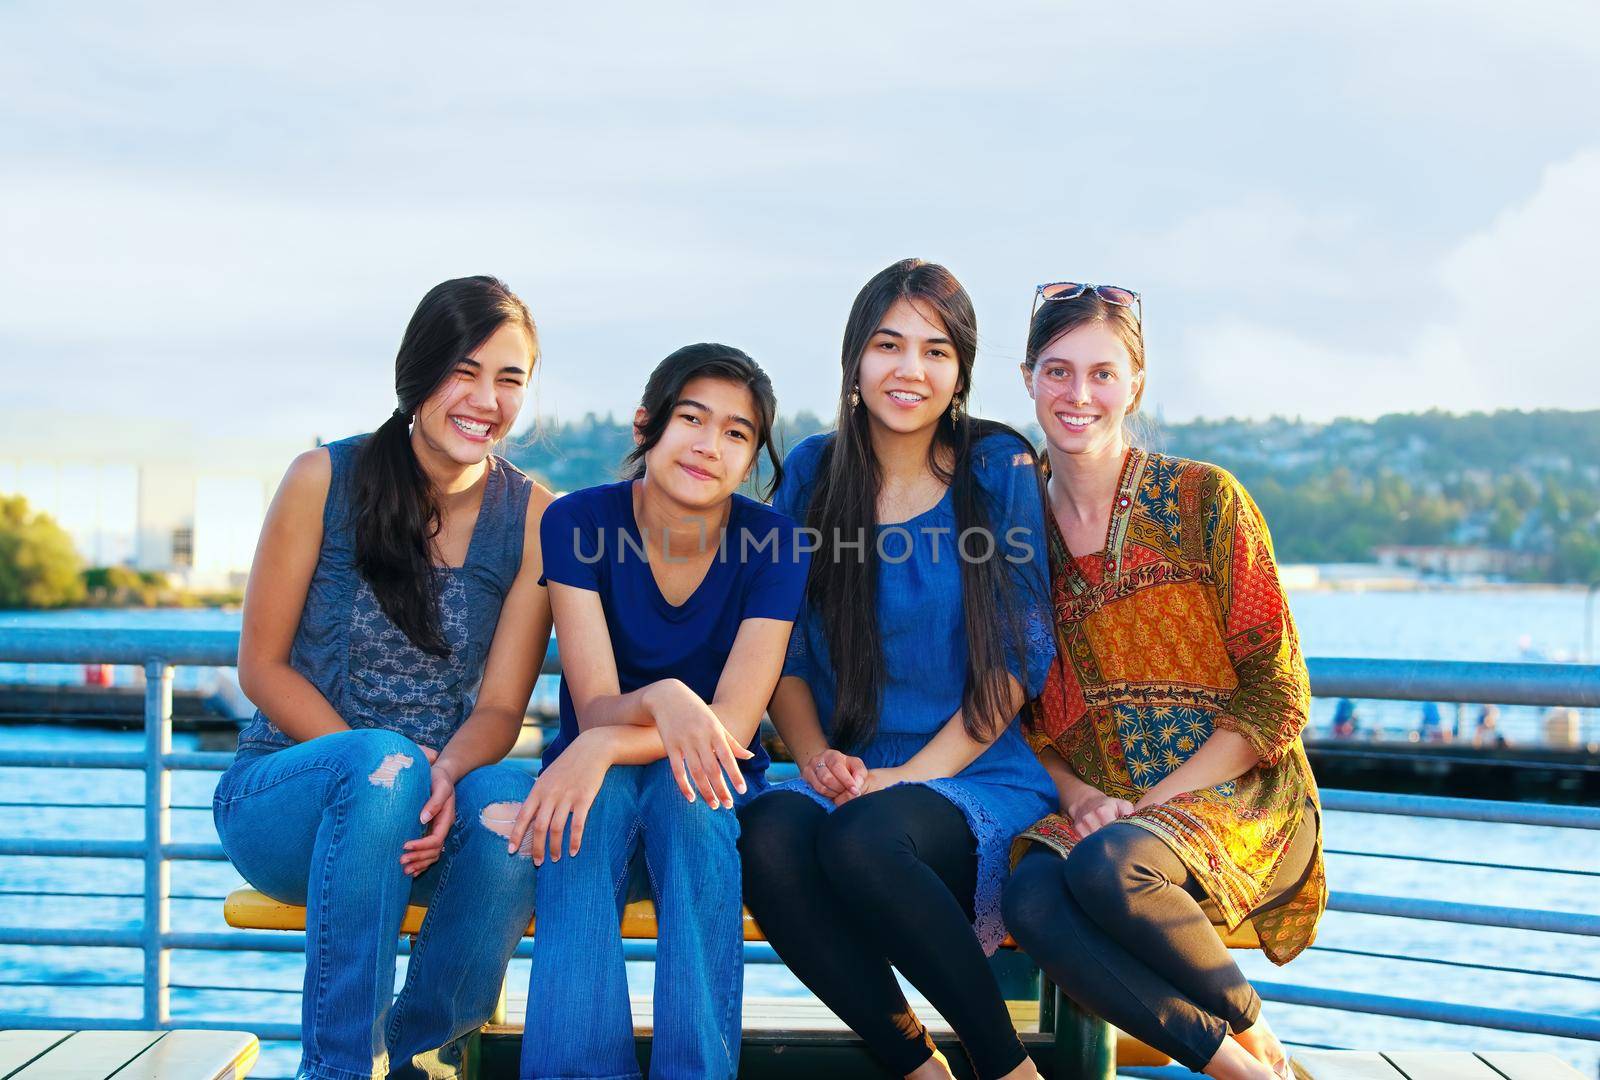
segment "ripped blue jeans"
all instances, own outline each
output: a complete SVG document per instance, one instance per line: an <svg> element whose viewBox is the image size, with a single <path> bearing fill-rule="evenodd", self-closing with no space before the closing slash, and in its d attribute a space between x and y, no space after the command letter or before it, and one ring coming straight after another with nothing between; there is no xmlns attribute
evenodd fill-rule
<svg viewBox="0 0 1600 1080"><path fill-rule="evenodd" d="M253 887L279 900L307 906L307 959L302 1006L302 1061L297 1076L311 1080L370 1080L371 1076L452 1078L458 1075L465 1038L487 1021L495 1007L507 964L533 913L535 878L531 858L507 853L506 833L532 783L529 775L505 764L479 768L456 784L456 814L438 861L413 881L399 865L403 843L422 834L420 812L430 793L430 765L414 741L386 729L361 729L330 734L280 750L241 756L219 781L213 807L218 834L229 860ZM426 904L430 910L410 954L407 979L397 1000L393 996L395 957L406 904Z"/></svg>

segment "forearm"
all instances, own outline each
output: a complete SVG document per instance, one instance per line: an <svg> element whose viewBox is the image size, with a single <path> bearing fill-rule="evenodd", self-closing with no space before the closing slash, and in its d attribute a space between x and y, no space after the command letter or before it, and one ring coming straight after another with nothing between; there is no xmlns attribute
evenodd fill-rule
<svg viewBox="0 0 1600 1080"><path fill-rule="evenodd" d="M948 720L926 745L897 769L907 780L922 781L956 776L980 756L990 745L972 739L965 729L962 713L958 712Z"/></svg>
<svg viewBox="0 0 1600 1080"><path fill-rule="evenodd" d="M1039 753L1039 759L1058 790L1060 808L1069 814L1073 814L1073 808L1081 804L1082 798L1102 793L1078 775L1064 758L1056 750L1047 747Z"/></svg>
<svg viewBox="0 0 1600 1080"><path fill-rule="evenodd" d="M909 780L924 780L954 777L975 761L993 742L974 740L967 732L963 712L959 711L950 717L929 742L898 769ZM1013 676L1008 683L1008 702L1004 717L992 718L988 729L998 738L1026 698L1021 686Z"/></svg>
<svg viewBox="0 0 1600 1080"><path fill-rule="evenodd" d="M735 743L742 746L748 746L755 737L760 725L761 714L750 715L748 710L726 703L713 701L709 706L727 730Z"/></svg>
<svg viewBox="0 0 1600 1080"><path fill-rule="evenodd" d="M828 740L822 729L809 686L800 677L788 676L780 679L768 708L768 713L776 730L797 765L802 769L816 756L828 748Z"/></svg>
<svg viewBox="0 0 1600 1080"><path fill-rule="evenodd" d="M613 694L598 695L575 709L579 728L584 731L616 726L653 727L654 719L648 705L649 695L668 680L663 680L629 692Z"/></svg>
<svg viewBox="0 0 1600 1080"><path fill-rule="evenodd" d="M458 781L472 770L502 761L514 746L520 733L523 717L510 708L480 704L459 729L454 733L440 753L434 766L444 769L453 780Z"/></svg>
<svg viewBox="0 0 1600 1080"><path fill-rule="evenodd" d="M279 729L296 742L305 742L323 735L348 730L349 726L311 682L285 661L251 663L247 661L240 668L241 690Z"/></svg>
<svg viewBox="0 0 1600 1080"><path fill-rule="evenodd" d="M666 752L659 735L653 727L619 725L590 729L581 733L577 738L597 743L604 749L610 765L640 765L649 764L665 757Z"/></svg>
<svg viewBox="0 0 1600 1080"><path fill-rule="evenodd" d="M1236 732L1216 729L1187 761L1147 791L1141 802L1160 802L1179 794L1211 787L1237 778L1256 766L1260 759L1247 740Z"/></svg>

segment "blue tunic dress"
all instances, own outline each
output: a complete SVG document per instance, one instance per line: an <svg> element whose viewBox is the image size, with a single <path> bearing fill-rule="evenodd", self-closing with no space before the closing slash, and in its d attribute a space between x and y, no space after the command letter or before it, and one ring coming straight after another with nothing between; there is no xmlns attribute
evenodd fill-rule
<svg viewBox="0 0 1600 1080"><path fill-rule="evenodd" d="M937 505L907 522L879 526L878 622L886 672L877 732L871 743L856 752L870 768L898 767L920 751L962 706L968 657L953 499L948 489ZM997 558L1005 558L1024 632L1023 640L1007 648L1006 665L1031 698L1040 693L1055 652L1049 596L1047 533L1030 450L1014 436L1000 431L983 438L973 448L973 466L984 497ZM1012 838L1056 807L1058 795L1052 781L1023 739L1015 719L975 761L955 777L925 783L961 810L977 842L976 932L986 952L993 952L1005 935L999 908ZM792 634L784 674L804 678L813 693L824 732L831 733L837 685L824 631L816 610L808 603L802 610ZM796 446L786 459L784 481L773 501L774 509L804 523L821 461L833 434L812 436ZM800 792L831 812L833 804L800 779L769 788ZM975 536L964 547L969 557L983 557L985 544ZM828 557L826 540L817 557Z"/></svg>

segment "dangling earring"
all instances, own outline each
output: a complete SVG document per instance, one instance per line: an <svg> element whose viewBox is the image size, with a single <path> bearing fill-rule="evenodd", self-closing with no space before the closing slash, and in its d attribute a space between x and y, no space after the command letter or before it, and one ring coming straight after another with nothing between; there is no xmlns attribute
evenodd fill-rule
<svg viewBox="0 0 1600 1080"><path fill-rule="evenodd" d="M849 395L849 403L852 409L859 407L861 403L861 398L859 390L859 384L856 384L853 388Z"/></svg>
<svg viewBox="0 0 1600 1080"><path fill-rule="evenodd" d="M962 408L961 398L957 397L953 399L949 414L951 423L953 429L958 427Z"/></svg>

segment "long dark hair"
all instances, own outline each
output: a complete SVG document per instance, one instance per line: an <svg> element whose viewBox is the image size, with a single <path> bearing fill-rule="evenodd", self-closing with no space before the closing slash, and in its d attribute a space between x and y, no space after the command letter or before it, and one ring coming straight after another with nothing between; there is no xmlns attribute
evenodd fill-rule
<svg viewBox="0 0 1600 1080"><path fill-rule="evenodd" d="M506 323L515 323L526 332L533 354L537 357L537 331L527 307L502 281L485 275L448 280L430 289L416 309L406 329L395 361L396 410L365 442L355 460L353 475L354 544L356 569L369 584L384 612L418 649L441 658L451 651L442 634L431 542L441 527L441 514L430 483L413 450L408 427L413 415L464 359Z"/></svg>
<svg viewBox="0 0 1600 1080"><path fill-rule="evenodd" d="M906 259L878 272L857 295L846 325L842 349L842 382L835 437L822 459L806 522L819 531L832 557L813 559L806 593L824 625L837 683L832 735L836 745L850 750L870 742L877 730L886 673L876 612L878 561L875 539L882 472L870 443L868 410L850 404L848 394L857 385L861 358L890 306L902 299L926 304L943 324L960 366L953 406L937 423L927 462L932 473L951 487L958 537L970 529L989 530L989 515L974 471L973 446L990 433L1007 431L1017 440L1016 452L1032 453L1024 437L1004 425L971 417L960 405L969 391L977 343L976 320L970 297L947 268L917 259ZM963 702L963 725L971 738L986 743L1009 721L1006 644L1020 647L1022 634L1011 582L1003 575L1000 557L979 560L959 557L968 654Z"/></svg>
<svg viewBox="0 0 1600 1080"><path fill-rule="evenodd" d="M749 390L755 405L757 430L756 453L766 452L772 475L761 496L768 499L782 480L782 464L772 438L777 409L775 393L770 378L752 358L738 348L714 343L696 343L676 350L661 361L648 378L641 403L647 419L637 429L641 439L623 460L621 471L625 479L639 479L645 475L645 456L659 442L686 385L697 378L715 378L738 384Z"/></svg>

